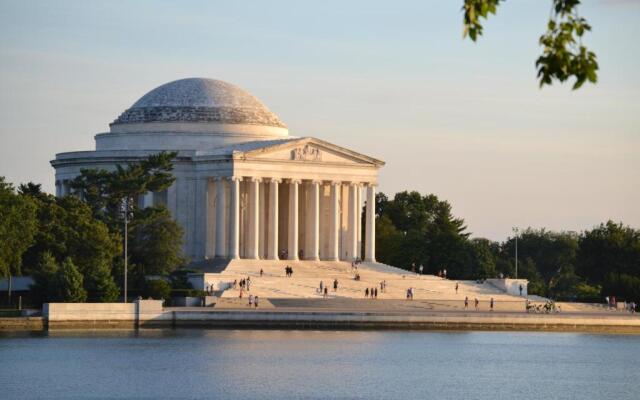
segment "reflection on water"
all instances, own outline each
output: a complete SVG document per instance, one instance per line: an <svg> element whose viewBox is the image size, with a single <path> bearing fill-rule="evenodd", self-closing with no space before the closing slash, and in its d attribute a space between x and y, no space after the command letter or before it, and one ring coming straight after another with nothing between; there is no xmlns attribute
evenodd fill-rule
<svg viewBox="0 0 640 400"><path fill-rule="evenodd" d="M0 399L35 398L118 399L122 398L283 399L313 398L410 399L436 398L467 399L638 399L640 391L640 336L508 332L375 332L208 330L162 330L86 332L63 332L26 336L8 336L0 339Z"/></svg>

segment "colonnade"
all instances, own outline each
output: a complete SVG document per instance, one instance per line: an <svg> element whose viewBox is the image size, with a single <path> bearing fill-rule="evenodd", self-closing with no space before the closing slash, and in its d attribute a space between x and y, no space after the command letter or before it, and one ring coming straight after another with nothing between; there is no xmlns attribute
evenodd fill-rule
<svg viewBox="0 0 640 400"><path fill-rule="evenodd" d="M207 211L215 216L214 257L234 259L265 259L274 260L285 258L291 260L350 260L362 258L361 247L361 190L366 189L365 232L364 261L375 262L375 186L368 183L268 178L246 177L215 177L215 206ZM280 192L287 192L282 197Z"/></svg>

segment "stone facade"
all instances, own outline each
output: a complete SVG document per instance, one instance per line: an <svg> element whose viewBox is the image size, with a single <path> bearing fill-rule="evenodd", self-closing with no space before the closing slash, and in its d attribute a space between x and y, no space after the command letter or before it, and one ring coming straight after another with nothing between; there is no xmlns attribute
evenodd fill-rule
<svg viewBox="0 0 640 400"><path fill-rule="evenodd" d="M69 181L79 174L81 168L113 169L118 164L140 160L161 150L175 150L179 152L174 162L175 183L163 193L149 193L137 201L140 206L165 205L185 230L185 252L195 263L210 259L262 259L351 260L359 258L375 261L375 192L381 161L315 138L289 136L284 124L254 97L238 88L220 81L188 79L166 84L144 96L111 125L111 132L96 135L96 151L89 151L58 154L52 164L56 170L56 196L71 195ZM362 246L360 213L366 203L364 254L360 254ZM187 107L203 107L201 117L189 112L172 112ZM207 119L221 109L225 109L225 116Z"/></svg>

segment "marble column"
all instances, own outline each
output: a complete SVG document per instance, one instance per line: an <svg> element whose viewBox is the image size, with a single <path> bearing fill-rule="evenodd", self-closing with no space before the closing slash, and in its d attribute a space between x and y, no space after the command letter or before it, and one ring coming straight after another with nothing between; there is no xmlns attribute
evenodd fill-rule
<svg viewBox="0 0 640 400"><path fill-rule="evenodd" d="M366 217L365 254L365 261L370 262L375 262L375 186L372 184L368 184L367 191L366 209L365 213Z"/></svg>
<svg viewBox="0 0 640 400"><path fill-rule="evenodd" d="M229 227L229 259L239 259L240 225L240 182L241 178L237 177L232 177L230 180L230 204Z"/></svg>
<svg viewBox="0 0 640 400"><path fill-rule="evenodd" d="M320 191L320 187L321 181L311 181L311 197L310 201L311 211L311 242L309 258L311 260L319 260L320 240L320 219L319 221L320 213L320 201L319 197Z"/></svg>
<svg viewBox="0 0 640 400"><path fill-rule="evenodd" d="M358 185L357 190L357 249L357 258L362 258L362 204L363 206L362 197L362 193L363 189L362 185Z"/></svg>
<svg viewBox="0 0 640 400"><path fill-rule="evenodd" d="M259 190L261 179L253 176L250 180L249 191L249 237L248 258L253 259L259 259L259 239L260 235L259 213L260 209L259 204Z"/></svg>
<svg viewBox="0 0 640 400"><path fill-rule="evenodd" d="M357 248L358 244L358 236L357 232L358 224L359 212L357 202L357 191L359 188L358 184L352 182L349 187L349 236L348 249L349 255L352 259L356 259L358 256L358 252Z"/></svg>
<svg viewBox="0 0 640 400"><path fill-rule="evenodd" d="M293 260L298 260L298 238L299 234L298 229L299 225L298 220L298 196L300 181L292 179L290 182L289 191L289 210L288 243L288 259Z"/></svg>
<svg viewBox="0 0 640 400"><path fill-rule="evenodd" d="M226 258L228 255L228 249L225 245L226 241L226 229L227 225L226 210L226 192L225 177L219 177L215 179L216 191L216 216L215 247L215 257Z"/></svg>
<svg viewBox="0 0 640 400"><path fill-rule="evenodd" d="M278 232L279 228L278 223L279 218L278 211L278 199L279 201L278 185L281 180L272 178L269 183L269 204L268 219L267 258L271 260L278 260Z"/></svg>
<svg viewBox="0 0 640 400"><path fill-rule="evenodd" d="M330 193L330 213L329 230L330 228L329 237L329 260L335 261L339 261L339 235L340 223L339 200L339 193L341 186L341 182L337 182L331 182Z"/></svg>
<svg viewBox="0 0 640 400"><path fill-rule="evenodd" d="M55 183L56 193L56 197L61 197L62 195L62 185L60 181L58 180L57 179Z"/></svg>

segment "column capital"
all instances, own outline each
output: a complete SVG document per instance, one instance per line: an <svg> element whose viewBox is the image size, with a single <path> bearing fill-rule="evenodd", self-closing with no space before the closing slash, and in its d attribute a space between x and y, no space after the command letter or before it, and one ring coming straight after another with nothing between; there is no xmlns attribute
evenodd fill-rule
<svg viewBox="0 0 640 400"><path fill-rule="evenodd" d="M252 182L255 182L259 183L263 181L262 177L251 177L248 179Z"/></svg>
<svg viewBox="0 0 640 400"><path fill-rule="evenodd" d="M272 183L280 183L282 182L282 178L274 177L270 178L269 177L269 182Z"/></svg>
<svg viewBox="0 0 640 400"><path fill-rule="evenodd" d="M231 181L237 181L241 182L243 179L242 177L238 176L232 176L227 178Z"/></svg>
<svg viewBox="0 0 640 400"><path fill-rule="evenodd" d="M213 181L218 182L225 181L229 178L227 177L221 176L218 176L211 178Z"/></svg>
<svg viewBox="0 0 640 400"><path fill-rule="evenodd" d="M350 183L349 181L349 186L357 187L361 187L362 185L362 183L360 182L351 181Z"/></svg>
<svg viewBox="0 0 640 400"><path fill-rule="evenodd" d="M314 180L310 180L310 184L315 185L321 185L323 181L322 180L312 179Z"/></svg>
<svg viewBox="0 0 640 400"><path fill-rule="evenodd" d="M289 181L290 184L297 184L297 185L301 184L302 181L299 179L290 178Z"/></svg>
<svg viewBox="0 0 640 400"><path fill-rule="evenodd" d="M330 185L334 186L338 186L342 185L342 182L340 181L330 181Z"/></svg>
<svg viewBox="0 0 640 400"><path fill-rule="evenodd" d="M367 187L374 187L374 188L378 186L378 183L376 182L366 182L365 185Z"/></svg>

